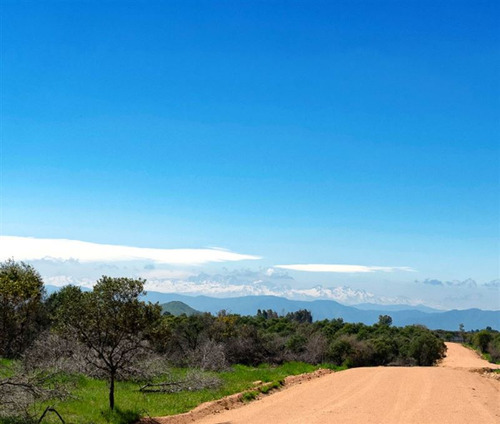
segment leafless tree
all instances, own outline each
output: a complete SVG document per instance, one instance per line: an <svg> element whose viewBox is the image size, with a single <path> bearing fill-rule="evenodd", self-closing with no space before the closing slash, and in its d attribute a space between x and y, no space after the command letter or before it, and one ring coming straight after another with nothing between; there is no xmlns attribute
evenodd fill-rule
<svg viewBox="0 0 500 424"><path fill-rule="evenodd" d="M36 371L26 372L20 367L14 371L14 375L0 379L0 418L5 417L19 417L28 423L34 421L38 413L35 407L35 402L42 402L54 399L62 399L66 398L70 395L61 385L57 383L56 372Z"/></svg>

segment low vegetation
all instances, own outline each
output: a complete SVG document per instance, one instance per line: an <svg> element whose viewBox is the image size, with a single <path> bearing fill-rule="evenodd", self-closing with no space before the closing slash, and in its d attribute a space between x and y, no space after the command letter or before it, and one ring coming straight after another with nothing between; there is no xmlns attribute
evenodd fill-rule
<svg viewBox="0 0 500 424"><path fill-rule="evenodd" d="M478 351L487 360L493 363L500 364L500 332L492 330L491 328L486 329L467 334L466 341L467 344Z"/></svg>
<svg viewBox="0 0 500 424"><path fill-rule="evenodd" d="M251 388L254 381L269 383L253 389L257 394L276 389L285 376L314 370L321 366L341 370L349 367L385 365L431 366L445 354L445 344L435 333L422 326L393 327L391 316L383 315L371 326L358 323L346 323L341 319L314 321L310 311L301 310L281 316L273 310L258 310L255 316L242 316L221 311L215 316L208 313L176 316L162 312L161 305L142 302L144 280L104 277L97 281L92 291L84 292L78 287L68 286L47 297L40 274L31 266L11 260L0 264L0 358L0 416L0 423L35 422L45 411L44 422L58 422L60 416L70 423L129 423L144 415L162 415L184 412L200 403Z"/></svg>
<svg viewBox="0 0 500 424"><path fill-rule="evenodd" d="M187 412L201 403L217 399L231 394L253 389L255 380L270 384L270 388L255 391L264 393L274 388L288 375L295 375L316 370L318 366L302 363L288 363L281 366L273 366L264 364L259 367L237 365L221 372L197 372L198 385L182 387L182 390L174 390L170 392L150 392L141 390L145 382L129 380L116 382L115 388L117 400L113 413L109 408L107 395L109 388L107 380L80 375L64 375L66 388L71 392L71 396L63 399L53 399L32 404L26 414L18 415L17 421L12 418L0 418L0 422L16 424L36 422L33 418L41 416L46 406L51 405L57 410L67 423L83 424L94 423L132 423L142 416L160 416ZM193 370L170 368L166 374L156 377L152 382L159 383L169 381L183 382L190 379L188 374ZM50 413L43 422L50 423L60 422L56 415ZM204 386L203 381L209 382L208 387ZM214 388L213 382L218 382Z"/></svg>

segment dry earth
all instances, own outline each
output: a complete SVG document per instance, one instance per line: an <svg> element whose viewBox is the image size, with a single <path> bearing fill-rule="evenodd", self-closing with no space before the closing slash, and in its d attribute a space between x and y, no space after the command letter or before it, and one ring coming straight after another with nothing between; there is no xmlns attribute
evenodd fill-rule
<svg viewBox="0 0 500 424"><path fill-rule="evenodd" d="M458 344L448 343L447 357L437 367L391 367L357 368L335 373L326 373L317 378L300 381L285 390L261 398L247 405L231 410L237 404L238 394L225 404L221 401L199 407L198 412L172 417L156 418L158 423L232 424L257 424L261 423L284 424L378 423L391 424L433 423L472 424L500 423L500 382L497 374L484 372L487 368L500 368L485 361L472 351Z"/></svg>

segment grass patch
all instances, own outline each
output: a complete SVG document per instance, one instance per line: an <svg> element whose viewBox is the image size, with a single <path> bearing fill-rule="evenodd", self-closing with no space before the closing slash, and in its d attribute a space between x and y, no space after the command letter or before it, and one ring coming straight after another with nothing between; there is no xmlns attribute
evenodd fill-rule
<svg viewBox="0 0 500 424"><path fill-rule="evenodd" d="M242 401L245 402L249 402L255 400L259 394L259 392L254 390L253 391L249 391L242 394Z"/></svg>
<svg viewBox="0 0 500 424"><path fill-rule="evenodd" d="M108 409L102 413L103 418L108 422L119 424L124 424L133 423L140 419L142 414L137 410L130 410L132 409L122 410L121 408L115 407L116 408L112 411Z"/></svg>
<svg viewBox="0 0 500 424"><path fill-rule="evenodd" d="M279 381L274 381L260 387L259 390L262 394L266 394L273 390L280 388L284 383L283 379Z"/></svg>
<svg viewBox="0 0 500 424"><path fill-rule="evenodd" d="M346 370L349 368L346 364L341 365L337 365L329 363L325 363L320 365L322 366L318 367L321 368L328 369L336 372Z"/></svg>
<svg viewBox="0 0 500 424"><path fill-rule="evenodd" d="M225 396L251 389L248 393L256 392L255 397L248 399L253 394L247 395L246 401L252 400L260 393L254 387L253 383L258 380L268 384L264 385L260 392L267 393L280 386L286 376L312 372L322 367L298 362L292 362L277 366L265 364L255 367L240 365L235 365L228 371L210 374L220 377L222 384L218 389L207 389L189 392L185 391L177 393L143 393L139 392L140 383L128 381L117 382L115 394L116 408L115 412L110 412L108 406L108 386L106 381L82 376L72 376L67 378L71 383L71 393L73 398L62 401L51 402L67 423L76 424L103 424L107 423L118 424L126 424L135 422L140 416L158 416L176 414L187 412L203 402L219 399ZM173 369L172 374L180 378L186 375L188 369ZM42 423L58 423L57 416L48 416ZM40 405L42 411L47 405Z"/></svg>
<svg viewBox="0 0 500 424"><path fill-rule="evenodd" d="M14 370L16 363L16 361L8 359L2 358L0 358L0 378L5 378L10 377L14 374Z"/></svg>

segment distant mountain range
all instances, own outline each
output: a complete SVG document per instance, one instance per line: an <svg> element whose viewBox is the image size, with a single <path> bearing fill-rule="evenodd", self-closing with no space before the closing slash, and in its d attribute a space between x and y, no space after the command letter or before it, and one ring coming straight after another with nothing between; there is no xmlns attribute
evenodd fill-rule
<svg viewBox="0 0 500 424"><path fill-rule="evenodd" d="M148 292L147 299L153 302L163 303L174 300L183 302L197 310L214 314L223 309L229 312L244 315L255 315L258 309L271 309L281 314L302 309L310 310L315 320L342 318L347 322L362 322L366 324L372 324L378 321L379 315L391 315L394 325L401 326L416 324L420 324L432 329L457 330L462 322L467 330L483 329L489 326L495 329L500 330L500 311L488 311L477 309L439 311L425 306L389 305L381 305L367 304L356 306L346 306L331 300L300 301L272 296L249 296L229 298L215 298L204 296L190 296L171 293ZM380 309L375 309L376 305Z"/></svg>
<svg viewBox="0 0 500 424"><path fill-rule="evenodd" d="M410 305L402 304L384 305L373 303L359 303L361 304L350 305L357 309L366 310L374 310L379 311L383 309L387 311L394 311L415 310L431 313L439 312L443 312L443 310L433 308L423 305Z"/></svg>
<svg viewBox="0 0 500 424"><path fill-rule="evenodd" d="M414 306L404 305L380 305L367 303L354 306L346 306L332 300L318 300L310 301L292 300L275 296L249 296L226 298L216 298L205 296L191 296L172 293L165 293L150 291L146 295L145 300L162 304L176 301L184 303L195 310L214 314L224 309L229 312L244 315L255 315L258 309L271 309L281 314L304 309L311 311L314 320L341 318L347 322L361 322L367 324L372 324L378 321L379 315L390 315L393 320L393 325L400 326L420 324L432 329L458 330L460 323L464 324L466 330L482 329L489 326L500 331L500 311L491 311L476 309L441 311L433 309L423 305ZM46 286L48 293L55 291L59 287Z"/></svg>

